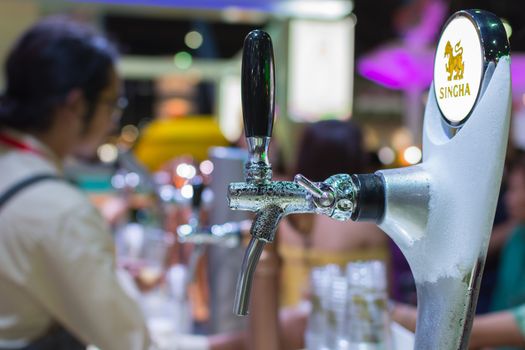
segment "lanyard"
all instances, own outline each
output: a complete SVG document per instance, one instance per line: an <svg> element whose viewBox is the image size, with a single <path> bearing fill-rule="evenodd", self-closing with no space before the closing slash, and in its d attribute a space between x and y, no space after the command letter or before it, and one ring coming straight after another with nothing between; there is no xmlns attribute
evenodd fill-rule
<svg viewBox="0 0 525 350"><path fill-rule="evenodd" d="M41 156L45 155L39 150L35 148L28 144L22 142L5 134L6 133L0 133L0 143L11 147L19 150L36 154Z"/></svg>

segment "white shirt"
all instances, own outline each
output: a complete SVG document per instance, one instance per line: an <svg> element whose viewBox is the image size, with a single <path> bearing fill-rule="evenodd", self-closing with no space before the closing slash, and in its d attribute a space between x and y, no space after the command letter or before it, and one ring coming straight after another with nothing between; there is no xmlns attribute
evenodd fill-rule
<svg viewBox="0 0 525 350"><path fill-rule="evenodd" d="M109 229L103 219L84 194L65 182L50 180L44 180L21 191L0 208L0 348L20 347L43 335L56 320L86 344L93 344L104 350L140 350L148 348L150 341L142 313L134 301L124 291L117 280L113 244ZM0 144L0 193L6 191L11 185L31 175L45 173L60 174L60 163L46 147L30 136L9 133L42 152L45 156L16 149Z"/></svg>

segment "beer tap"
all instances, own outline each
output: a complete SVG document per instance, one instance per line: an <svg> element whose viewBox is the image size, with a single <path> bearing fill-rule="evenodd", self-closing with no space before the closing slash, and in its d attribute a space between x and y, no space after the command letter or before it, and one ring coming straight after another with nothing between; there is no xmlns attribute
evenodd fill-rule
<svg viewBox="0 0 525 350"><path fill-rule="evenodd" d="M466 349L471 327L502 174L509 127L511 99L509 46L504 27L498 17L483 10L464 10L454 14L446 23L438 43L434 67L434 80L430 90L424 117L423 136L423 160L420 164L403 168L378 171L373 174L335 175L320 183L314 183L298 174L293 182L271 181L271 166L268 161L268 148L273 124L274 98L274 74L272 45L269 35L259 30L249 33L245 40L242 67L242 101L244 122L250 157L245 167L245 182L230 184L228 197L230 208L257 212L251 230L252 237L245 254L238 282L235 309L238 314L247 314L251 282L256 265L265 244L273 241L278 223L283 216L295 213L310 213L323 214L339 220L370 220L376 222L397 244L407 259L415 278L418 296L418 320L415 349L438 350Z"/></svg>
<svg viewBox="0 0 525 350"><path fill-rule="evenodd" d="M191 199L192 213L188 221L188 224L184 224L177 227L177 238L180 243L190 243L194 244L194 248L190 256L188 264L188 283L192 282L195 277L195 273L198 262L204 253L208 245L214 245L229 248L233 248L240 245L242 233L248 231L251 221L247 220L236 222L227 222L223 224L217 224L209 226L202 225L200 218L200 214L203 201L203 194L206 187L202 177L198 175L191 179L190 184L193 190L193 194Z"/></svg>
<svg viewBox="0 0 525 350"><path fill-rule="evenodd" d="M200 176L195 176L190 182L193 190L192 203L192 213L188 224L180 225L177 229L178 240L182 243L191 243L197 246L196 251L202 251L206 245L215 245L232 248L238 246L240 242L242 232L248 230L245 228L252 223L248 220L237 222L229 222L222 224L217 224L209 226L204 226L199 218L203 194L205 187L203 180Z"/></svg>
<svg viewBox="0 0 525 350"><path fill-rule="evenodd" d="M369 206L368 202L377 202L382 196L381 178L376 174L356 175L336 175L321 183L313 183L301 175L297 175L295 181L272 181L272 170L268 158L268 149L272 132L274 117L274 67L272 43L269 35L261 30L254 30L245 38L242 65L242 99L244 127L248 145L249 157L244 169L246 182L229 184L229 206L233 209L255 211L256 215L250 231L252 237L248 245L238 281L235 303L235 312L240 315L246 315L248 311L249 297L254 271L265 244L273 241L278 223L284 216L295 213L311 213L324 214L340 220L360 217L377 218L381 215L382 206ZM372 188L377 190L359 191L360 187ZM357 201L359 196L363 196L359 206Z"/></svg>
<svg viewBox="0 0 525 350"><path fill-rule="evenodd" d="M237 247L240 243L243 232L248 231L251 224L251 220L246 220L238 222L233 221L222 224L217 224L206 227L201 227L194 229L188 224L181 225L177 228L178 240L182 243L190 243L198 245L212 245L230 248Z"/></svg>

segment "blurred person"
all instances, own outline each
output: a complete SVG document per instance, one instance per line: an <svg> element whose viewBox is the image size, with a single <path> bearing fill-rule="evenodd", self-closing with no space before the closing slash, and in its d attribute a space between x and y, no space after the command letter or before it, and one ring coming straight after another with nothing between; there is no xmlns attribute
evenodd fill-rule
<svg viewBox="0 0 525 350"><path fill-rule="evenodd" d="M252 350L297 349L304 347L304 336L308 311L301 302L308 295L310 270L314 267L329 264L336 264L343 267L350 261L374 259L387 261L389 256L387 241L387 237L374 223L345 221L337 221L326 216L310 214L294 214L283 219L279 226L275 244L267 245L260 259L256 270L252 289L253 299L250 308L250 331L248 348ZM363 147L361 130L353 121L344 121L328 120L307 125L301 139L295 173L301 173L313 182L322 181L333 175L343 173L365 173L369 171L367 159Z"/></svg>
<svg viewBox="0 0 525 350"><path fill-rule="evenodd" d="M9 53L5 66L6 87L0 101L0 182L0 195L3 199L0 205L0 349L84 349L88 343L104 349L147 349L150 345L149 335L140 309L119 284L115 268L114 250L109 229L103 219L84 194L62 179L64 159L75 153L92 154L113 126L119 111L121 82L115 67L117 56L115 49L106 39L88 27L62 18L48 18L37 23L22 35Z"/></svg>
<svg viewBox="0 0 525 350"><path fill-rule="evenodd" d="M492 297L491 312L475 317L470 340L470 349L480 349L488 347L508 350L525 348L525 154L520 154L510 163L507 181L507 188L504 199L509 217L514 226L501 251L501 257L496 286ZM415 330L417 314L415 307L399 304L394 307L392 318L409 329Z"/></svg>
<svg viewBox="0 0 525 350"><path fill-rule="evenodd" d="M14 349L35 350L66 350L85 349L89 343L105 350L153 349L143 314L137 303L125 291L116 271L114 246L108 225L84 193L64 180L63 167L67 158L76 155L89 158L115 125L121 111L121 80L116 69L117 52L107 40L87 26L61 17L43 19L26 31L15 44L8 56L5 67L6 87L0 98L0 234L0 350ZM209 337L185 335L177 335L170 347L182 350L230 350L242 348L245 335L232 333Z"/></svg>
<svg viewBox="0 0 525 350"><path fill-rule="evenodd" d="M386 261L389 255L386 235L372 222L338 221L323 215L306 214L288 215L279 226L279 243L278 252L281 259L281 306L296 306L301 300L308 286L311 267L335 264L344 267L351 261L376 259ZM301 140L295 174L301 174L315 182L320 182L336 174L358 174L370 172L368 159L364 150L361 129L352 121L327 120L308 125L305 130Z"/></svg>

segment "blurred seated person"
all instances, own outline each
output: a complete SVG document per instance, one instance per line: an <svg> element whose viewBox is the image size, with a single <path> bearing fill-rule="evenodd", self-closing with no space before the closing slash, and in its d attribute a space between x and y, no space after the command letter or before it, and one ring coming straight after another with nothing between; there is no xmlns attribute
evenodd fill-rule
<svg viewBox="0 0 525 350"><path fill-rule="evenodd" d="M516 223L501 253L501 260L498 272L498 276L491 304L491 312L484 315L475 316L470 341L470 349L482 349L488 347L509 350L525 348L525 154L520 154L510 163L507 181L507 189L504 199L510 219ZM394 309L392 318L409 329L415 330L417 313L415 308L399 304Z"/></svg>
<svg viewBox="0 0 525 350"><path fill-rule="evenodd" d="M0 349L84 349L90 343L104 349L149 349L150 339L140 308L123 290L116 275L113 244L107 225L85 195L62 178L64 159L80 150L94 152L114 125L122 85L116 70L116 52L106 39L85 26L62 18L51 18L39 22L22 35L8 55L5 68L6 88L0 100L0 189L0 196L13 191L14 195L3 202L0 208ZM39 175L47 176L38 182Z"/></svg>
<svg viewBox="0 0 525 350"><path fill-rule="evenodd" d="M281 259L281 306L293 306L299 303L308 287L309 275L312 267L330 264L336 264L344 268L351 261L376 259L385 261L389 258L387 236L372 222L338 221L323 215L305 214L295 214L286 217L281 223L278 230L278 252ZM336 174L356 174L369 172L368 159L363 147L362 133L358 126L352 121L327 120L308 125L304 131L300 144L295 174L302 174L312 181L320 182Z"/></svg>

